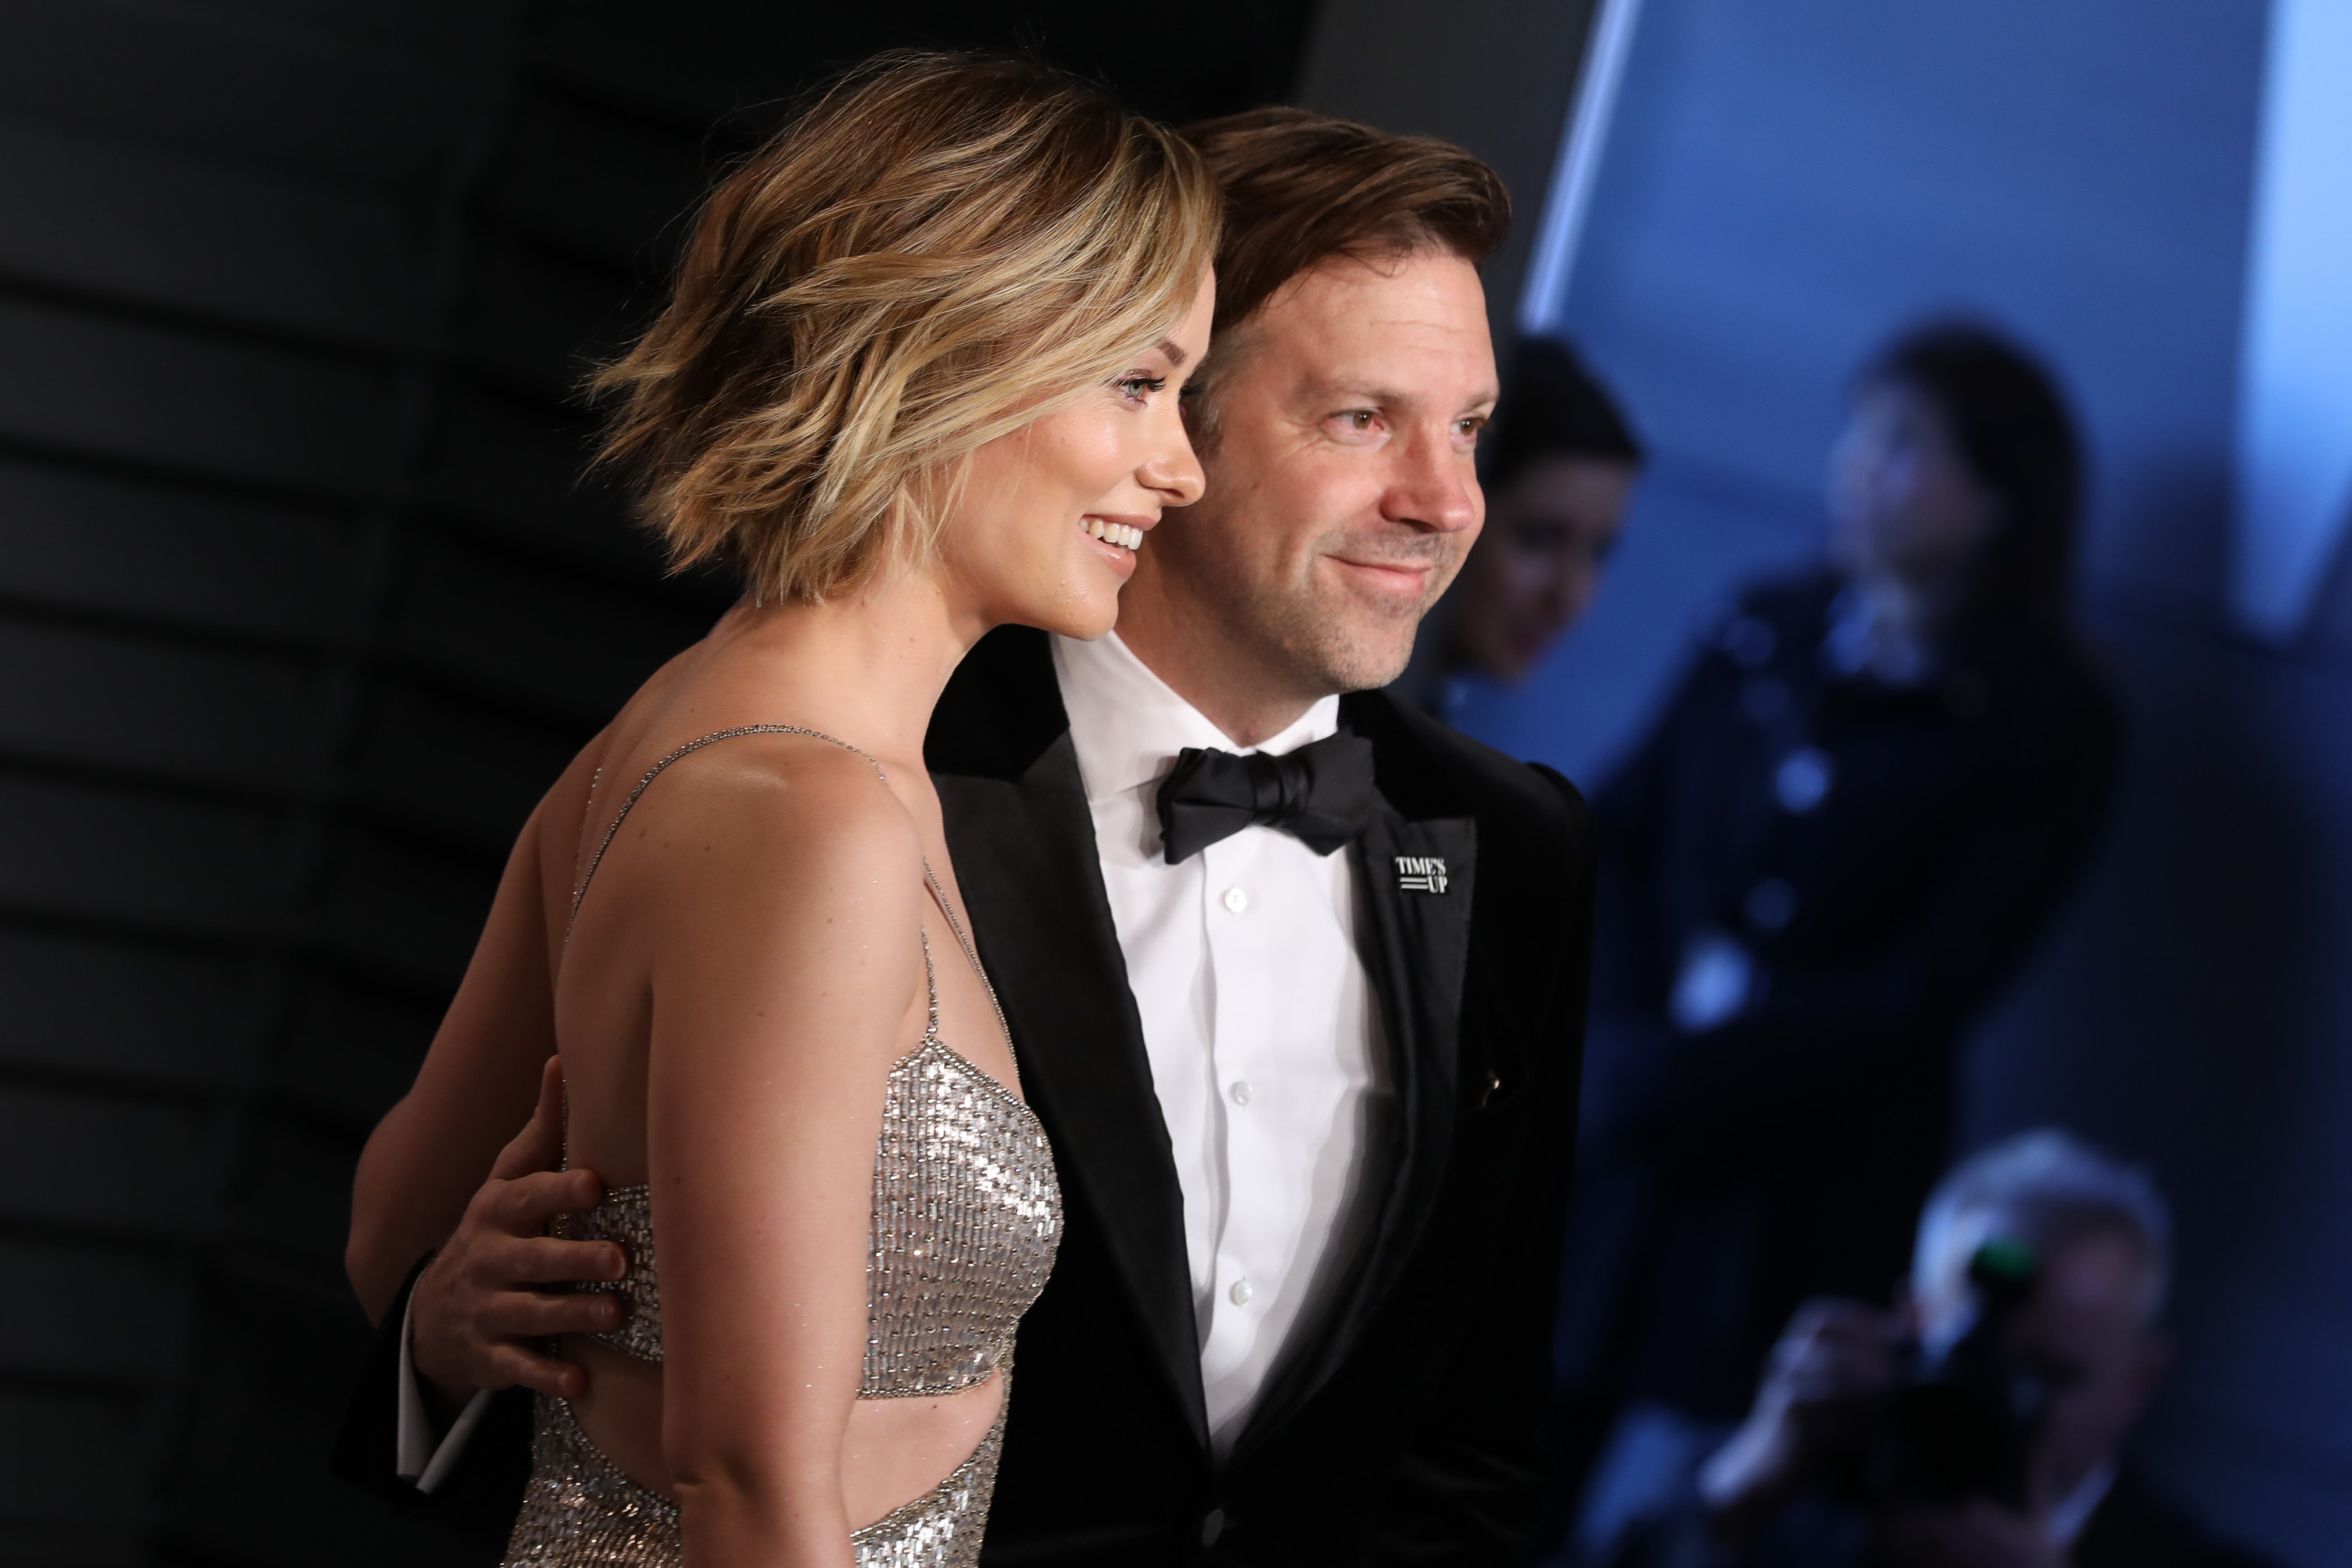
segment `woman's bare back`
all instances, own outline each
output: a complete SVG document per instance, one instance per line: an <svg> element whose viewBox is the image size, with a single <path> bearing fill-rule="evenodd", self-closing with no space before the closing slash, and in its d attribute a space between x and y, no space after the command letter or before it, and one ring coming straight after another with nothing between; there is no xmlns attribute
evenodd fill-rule
<svg viewBox="0 0 2352 1568"><path fill-rule="evenodd" d="M773 1301L744 1300L780 1288L811 1297L783 1308L833 1385L841 1501L854 1530L929 1489L967 1457L997 1420L1003 1379L933 1398L845 1399L842 1358L864 1342L874 1165L887 1075L925 1039L924 943L935 953L942 1039L1003 1085L1016 1082L994 1005L924 885L926 862L948 875L936 801L918 763L891 768L887 786L865 754L814 736L755 733L701 748L664 766L611 832L632 792L672 752L706 735L751 725L803 723L822 697L794 692L789 668L724 634L722 629L657 672L565 776L541 813L542 889L568 1103L567 1156L616 1188L655 1179L665 1336L675 1357L777 1359L757 1331L779 1314ZM562 1352L589 1371L588 1392L572 1405L589 1437L634 1479L672 1496L680 1487L664 1423L689 1417L665 1386L666 1367L577 1336ZM709 1190L713 1164L761 1172L796 1216L781 1246L800 1260L780 1277L771 1265L779 1215L754 1196ZM780 1076L790 1079L802 1113L791 1128L740 1112ZM746 980L746 971L824 965L830 973ZM709 973L717 948L733 956L720 977Z"/></svg>

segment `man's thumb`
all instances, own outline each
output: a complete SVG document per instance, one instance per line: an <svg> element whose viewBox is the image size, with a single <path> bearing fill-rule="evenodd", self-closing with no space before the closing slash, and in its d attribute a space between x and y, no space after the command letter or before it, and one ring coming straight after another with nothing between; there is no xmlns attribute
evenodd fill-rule
<svg viewBox="0 0 2352 1568"><path fill-rule="evenodd" d="M492 1172L493 1179L510 1180L537 1172L554 1169L562 1160L564 1127L563 1093L560 1056L551 1056L544 1064L538 1103L531 1118L500 1153Z"/></svg>

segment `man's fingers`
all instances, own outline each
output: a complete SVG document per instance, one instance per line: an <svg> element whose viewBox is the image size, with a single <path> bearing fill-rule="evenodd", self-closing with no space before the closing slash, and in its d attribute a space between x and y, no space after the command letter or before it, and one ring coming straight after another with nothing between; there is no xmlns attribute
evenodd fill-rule
<svg viewBox="0 0 2352 1568"><path fill-rule="evenodd" d="M492 1179L509 1180L534 1172L551 1170L561 1163L562 1153L563 1111L560 1058L551 1056L543 1067L539 1100L532 1117L500 1152L492 1168Z"/></svg>
<svg viewBox="0 0 2352 1568"><path fill-rule="evenodd" d="M487 1336L536 1338L564 1333L604 1332L619 1328L627 1308L616 1296L604 1292L553 1294L526 1291L503 1291L483 1302L478 1320L479 1331Z"/></svg>
<svg viewBox="0 0 2352 1568"><path fill-rule="evenodd" d="M559 1284L579 1281L616 1281L626 1274L627 1256L618 1244L609 1241L571 1241L544 1237L505 1237L493 1248L485 1248L479 1275L498 1286Z"/></svg>
<svg viewBox="0 0 2352 1568"><path fill-rule="evenodd" d="M536 1353L517 1345L500 1344L493 1349L489 1358L499 1385L518 1384L542 1393L569 1399L576 1398L585 1392L586 1379L583 1371L574 1364Z"/></svg>
<svg viewBox="0 0 2352 1568"><path fill-rule="evenodd" d="M593 1208L601 1197L602 1184L592 1171L575 1170L563 1172L542 1171L507 1180L491 1188L485 1216L493 1229L510 1237L537 1236L555 1215Z"/></svg>

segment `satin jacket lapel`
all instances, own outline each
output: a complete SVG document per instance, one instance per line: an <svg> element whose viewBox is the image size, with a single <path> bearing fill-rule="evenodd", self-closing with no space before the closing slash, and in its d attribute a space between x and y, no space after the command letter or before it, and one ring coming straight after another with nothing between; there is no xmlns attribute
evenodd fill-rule
<svg viewBox="0 0 2352 1568"><path fill-rule="evenodd" d="M1317 1322L1307 1326L1285 1356L1236 1447L1237 1455L1297 1409L1337 1371L1385 1300L1423 1233L1447 1167L1456 1110L1459 1037L1475 878L1476 824L1470 816L1408 820L1381 797L1368 832L1353 849L1363 928L1359 939L1379 1001L1395 1091L1384 1184L1360 1253ZM1442 875L1442 889L1423 881Z"/></svg>
<svg viewBox="0 0 2352 1568"><path fill-rule="evenodd" d="M1158 1358L1205 1449L1208 1438L1179 1180L1099 868L1091 816L1048 658L998 669L991 703L1016 694L1032 700L1015 721L1035 731L1036 701L1050 700L1059 732L1024 766L967 773L936 721L930 752L950 842L979 947L1012 1027L1024 1088L1047 1129L1067 1202L1088 1205L1140 1314ZM978 703L950 713L952 686L940 720L970 727ZM1001 682L1008 673L1023 688L1043 676L1045 691L1008 693Z"/></svg>

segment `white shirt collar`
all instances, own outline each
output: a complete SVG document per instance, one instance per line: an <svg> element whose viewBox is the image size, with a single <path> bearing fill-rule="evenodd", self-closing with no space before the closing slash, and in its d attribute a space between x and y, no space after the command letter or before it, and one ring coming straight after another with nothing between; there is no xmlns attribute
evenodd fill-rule
<svg viewBox="0 0 2352 1568"><path fill-rule="evenodd" d="M1339 697L1325 696L1291 725L1256 747L1240 747L1144 664L1113 632L1092 643L1056 636L1051 638L1055 671L1089 802L1153 783L1164 775L1181 751L1190 747L1280 755L1338 732Z"/></svg>

